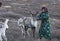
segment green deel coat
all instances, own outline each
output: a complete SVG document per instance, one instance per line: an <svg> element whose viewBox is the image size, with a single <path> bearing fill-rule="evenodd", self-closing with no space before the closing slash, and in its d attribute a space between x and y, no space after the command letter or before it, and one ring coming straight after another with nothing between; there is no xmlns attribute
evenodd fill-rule
<svg viewBox="0 0 60 41"><path fill-rule="evenodd" d="M42 38L43 37L47 39L51 39L51 35L50 28L49 17L48 12L43 12L38 16L41 21L41 25L39 31L39 37Z"/></svg>

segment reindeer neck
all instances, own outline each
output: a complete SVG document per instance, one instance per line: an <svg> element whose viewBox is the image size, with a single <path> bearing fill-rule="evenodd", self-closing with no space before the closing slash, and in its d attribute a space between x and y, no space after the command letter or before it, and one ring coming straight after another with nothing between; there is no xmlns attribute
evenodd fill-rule
<svg viewBox="0 0 60 41"><path fill-rule="evenodd" d="M5 23L6 24L9 22L6 20Z"/></svg>

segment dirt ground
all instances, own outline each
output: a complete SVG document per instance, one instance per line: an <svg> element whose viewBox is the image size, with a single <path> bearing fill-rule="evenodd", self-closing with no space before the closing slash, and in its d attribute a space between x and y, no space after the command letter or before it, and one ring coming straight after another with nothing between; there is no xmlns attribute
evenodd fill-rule
<svg viewBox="0 0 60 41"><path fill-rule="evenodd" d="M16 19L16 20L21 17L26 16L30 17L29 16L31 15L30 11L34 14L38 11L40 14L42 5L46 5L46 7L47 7L49 12L50 18L52 18L51 22L51 26L52 40L50 41L60 41L60 0L0 0L2 3L2 7L0 7L0 18L3 17L4 18L8 18L12 20L13 21L15 21L12 19ZM32 36L32 32L29 33L31 34L29 38L26 34L26 38L24 40L22 35L20 29L16 22L9 22L8 24L9 26L8 30L6 30L6 35L8 39L8 41L37 41L39 37L38 38L38 33L39 25L38 28L36 31L36 33L35 36L36 34L35 40ZM47 41L49 40L45 40L43 37L42 41ZM40 22L37 23L40 24Z"/></svg>

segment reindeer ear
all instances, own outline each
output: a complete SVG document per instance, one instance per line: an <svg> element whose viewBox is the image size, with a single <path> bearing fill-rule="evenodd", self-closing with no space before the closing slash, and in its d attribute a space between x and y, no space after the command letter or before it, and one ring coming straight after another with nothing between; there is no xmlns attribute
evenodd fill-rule
<svg viewBox="0 0 60 41"><path fill-rule="evenodd" d="M5 19L9 21L9 19L7 18Z"/></svg>

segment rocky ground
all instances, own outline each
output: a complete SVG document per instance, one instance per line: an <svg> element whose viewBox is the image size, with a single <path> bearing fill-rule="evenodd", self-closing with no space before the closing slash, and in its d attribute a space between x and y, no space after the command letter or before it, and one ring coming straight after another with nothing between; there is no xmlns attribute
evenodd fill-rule
<svg viewBox="0 0 60 41"><path fill-rule="evenodd" d="M35 40L32 36L28 37L28 35L24 40L22 35L20 29L17 24L18 23L14 22L15 21L20 17L27 16L29 17L31 15L30 11L35 14L37 11L40 12L41 12L41 9L42 5L46 5L49 11L50 19L51 26L52 40L50 41L60 41L60 0L0 0L3 4L2 3L2 7L0 7L0 18L10 18L8 19L12 20L12 23L11 21L7 24L9 24L9 27L7 31L6 32L6 36L7 34L8 41L37 41L38 35L38 29L36 32L36 36ZM49 41L44 39L43 39L43 41ZM39 21L38 24L40 24ZM38 28L39 30L39 27Z"/></svg>

